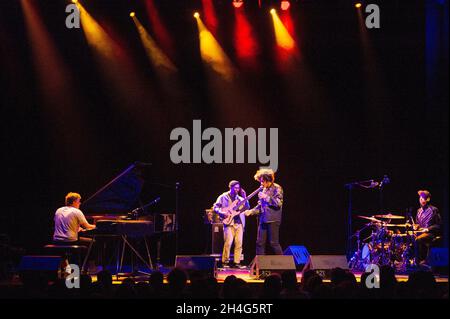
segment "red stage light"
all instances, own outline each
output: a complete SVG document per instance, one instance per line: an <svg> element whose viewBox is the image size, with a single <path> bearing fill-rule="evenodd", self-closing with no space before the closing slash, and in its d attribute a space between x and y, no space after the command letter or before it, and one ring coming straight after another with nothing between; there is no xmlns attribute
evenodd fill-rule
<svg viewBox="0 0 450 319"><path fill-rule="evenodd" d="M241 8L243 6L244 2L243 0L233 0L232 3L235 8Z"/></svg>
<svg viewBox="0 0 450 319"><path fill-rule="evenodd" d="M289 9L290 7L290 1L287 1L283 0L282 2L281 0L281 4L280 6L281 10L285 11Z"/></svg>

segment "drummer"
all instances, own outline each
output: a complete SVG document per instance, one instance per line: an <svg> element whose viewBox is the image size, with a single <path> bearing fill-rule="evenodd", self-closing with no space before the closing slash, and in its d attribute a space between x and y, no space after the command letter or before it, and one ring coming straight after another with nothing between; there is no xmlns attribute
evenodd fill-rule
<svg viewBox="0 0 450 319"><path fill-rule="evenodd" d="M422 232L416 239L415 251L416 253L416 259L421 265L425 264L428 252L428 244L435 238L440 235L441 227L441 217L437 208L429 204L431 200L431 195L429 191L425 190L420 190L418 191L420 207L417 211L416 220L416 224L414 224L414 230L418 230Z"/></svg>

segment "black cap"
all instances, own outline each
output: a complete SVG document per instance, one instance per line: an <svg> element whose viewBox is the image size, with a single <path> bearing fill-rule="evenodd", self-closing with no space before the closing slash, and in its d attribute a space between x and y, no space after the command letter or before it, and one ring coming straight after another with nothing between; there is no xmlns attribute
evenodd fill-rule
<svg viewBox="0 0 450 319"><path fill-rule="evenodd" d="M237 184L240 184L240 182L236 180L233 180L229 182L229 187L230 189Z"/></svg>

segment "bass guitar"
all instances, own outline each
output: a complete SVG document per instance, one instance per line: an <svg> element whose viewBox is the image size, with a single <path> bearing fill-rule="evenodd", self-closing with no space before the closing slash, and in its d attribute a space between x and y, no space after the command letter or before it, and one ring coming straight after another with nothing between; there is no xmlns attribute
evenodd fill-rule
<svg viewBox="0 0 450 319"><path fill-rule="evenodd" d="M244 199L240 200L236 199L231 205L226 208L222 209L223 214L224 212L228 216L222 220L224 221L222 221L224 225L230 225L233 220L234 217L242 213L241 211L242 207L245 203L247 201L253 197L264 188L261 186L249 195L244 198Z"/></svg>

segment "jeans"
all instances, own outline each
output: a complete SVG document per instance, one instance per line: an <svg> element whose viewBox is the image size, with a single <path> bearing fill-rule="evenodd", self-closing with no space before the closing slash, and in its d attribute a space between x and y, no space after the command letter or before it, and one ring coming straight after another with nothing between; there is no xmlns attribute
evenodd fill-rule
<svg viewBox="0 0 450 319"><path fill-rule="evenodd" d="M243 224L234 224L228 226L224 225L224 244L222 256L222 263L229 263L230 252L233 241L234 241L234 263L239 265L241 258L242 251L243 235Z"/></svg>
<svg viewBox="0 0 450 319"><path fill-rule="evenodd" d="M256 246L256 255L265 255L265 248L267 240L268 240L273 250L274 254L279 255L283 255L282 249L279 243L279 234L280 222L272 222L270 223L259 223L257 239Z"/></svg>

